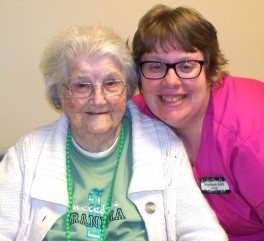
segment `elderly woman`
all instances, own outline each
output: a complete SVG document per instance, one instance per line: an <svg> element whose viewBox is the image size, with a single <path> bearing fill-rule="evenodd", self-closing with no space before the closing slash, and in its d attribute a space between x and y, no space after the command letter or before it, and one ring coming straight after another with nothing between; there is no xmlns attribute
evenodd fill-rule
<svg viewBox="0 0 264 241"><path fill-rule="evenodd" d="M58 121L34 131L24 137L13 147L9 149L0 166L0 189L2 193L0 203L0 240L28 240L32 241L49 240L131 240L135 241L198 240L226 240L226 236L213 213L195 183L183 144L170 129L163 124L142 115L131 101L126 102L132 95L137 83L137 77L133 60L125 44L113 31L101 26L93 27L73 27L66 30L53 40L45 52L40 66L46 82L50 99L56 108L62 109L62 115Z"/></svg>

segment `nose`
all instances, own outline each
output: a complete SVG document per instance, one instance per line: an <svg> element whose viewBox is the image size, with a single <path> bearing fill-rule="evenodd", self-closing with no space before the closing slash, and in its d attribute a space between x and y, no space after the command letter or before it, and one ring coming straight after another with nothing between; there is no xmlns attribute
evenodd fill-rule
<svg viewBox="0 0 264 241"><path fill-rule="evenodd" d="M181 85L181 81L179 77L177 76L175 68L172 68L172 67L168 69L167 73L162 81L162 85L170 88L173 88L179 85Z"/></svg>
<svg viewBox="0 0 264 241"><path fill-rule="evenodd" d="M105 97L103 91L101 87L101 85L97 85L93 87L93 92L90 98L90 103L97 104L105 103L106 99L105 101Z"/></svg>

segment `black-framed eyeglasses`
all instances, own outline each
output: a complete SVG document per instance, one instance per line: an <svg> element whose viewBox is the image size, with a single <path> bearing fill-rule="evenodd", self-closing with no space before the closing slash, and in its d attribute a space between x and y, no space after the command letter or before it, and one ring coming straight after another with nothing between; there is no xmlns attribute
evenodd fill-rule
<svg viewBox="0 0 264 241"><path fill-rule="evenodd" d="M144 61L138 62L138 65L143 75L146 79L151 79L156 80L164 78L168 72L169 69L172 68L174 69L177 76L182 79L192 79L197 77L200 75L202 68L205 62L204 60L184 60L186 61L182 61L175 63L168 63L156 61Z"/></svg>
<svg viewBox="0 0 264 241"><path fill-rule="evenodd" d="M64 87L70 91L75 98L79 98L90 97L93 93L95 88L101 88L102 93L106 96L114 96L121 95L124 91L127 84L120 80L116 80L112 81L108 81L104 82L101 84L93 85L95 84L88 82L80 83L76 83L72 84L69 88L68 86L64 84Z"/></svg>

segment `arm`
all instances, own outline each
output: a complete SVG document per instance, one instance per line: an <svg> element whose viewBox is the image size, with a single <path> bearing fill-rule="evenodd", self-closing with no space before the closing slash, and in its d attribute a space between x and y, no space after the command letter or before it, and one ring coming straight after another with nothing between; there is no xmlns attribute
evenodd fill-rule
<svg viewBox="0 0 264 241"><path fill-rule="evenodd" d="M182 143L178 140L174 140L173 142L176 146L167 154L168 156L165 166L165 173L168 184L167 198L168 214L172 213L169 219L168 226L169 230L176 230L172 233L176 232L177 240L182 241L221 241L228 240L224 231L218 221L215 214L209 206L199 189L195 181L188 158Z"/></svg>
<svg viewBox="0 0 264 241"><path fill-rule="evenodd" d="M5 157L0 163L0 190L1 194L0 203L0 241L10 241L15 240L18 232L21 221L21 208L23 195L22 191L23 175L23 165L19 158L15 149L15 147L9 149Z"/></svg>
<svg viewBox="0 0 264 241"><path fill-rule="evenodd" d="M248 140L244 145L240 146L233 162L234 164L232 169L238 188L238 194L240 194L247 203L249 208L253 209L251 212L258 217L260 221L264 226L264 162L264 149L263 151L264 143L264 131L259 130L257 134L255 133L253 137Z"/></svg>

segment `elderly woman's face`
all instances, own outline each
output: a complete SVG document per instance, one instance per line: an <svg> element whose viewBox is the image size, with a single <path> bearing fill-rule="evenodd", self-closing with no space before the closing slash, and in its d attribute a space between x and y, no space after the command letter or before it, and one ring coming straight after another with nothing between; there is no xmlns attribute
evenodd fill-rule
<svg viewBox="0 0 264 241"><path fill-rule="evenodd" d="M71 66L71 72L69 80L66 84L69 88L74 85L78 84L78 88L82 88L79 93L83 93L83 89L85 84L89 83L96 86L93 90L90 96L82 97L73 96L80 90L73 90L73 86L70 90L64 87L64 93L61 101L62 103L62 108L69 118L72 133L76 136L82 136L88 134L96 135L114 133L120 124L126 108L127 93L127 89L124 85L124 91L113 96L107 96L112 90L112 81L121 81L126 84L126 81L118 65L109 57L96 58L78 57ZM114 89L112 93L117 93ZM105 94L103 88L106 89ZM110 92L106 91L110 88Z"/></svg>

